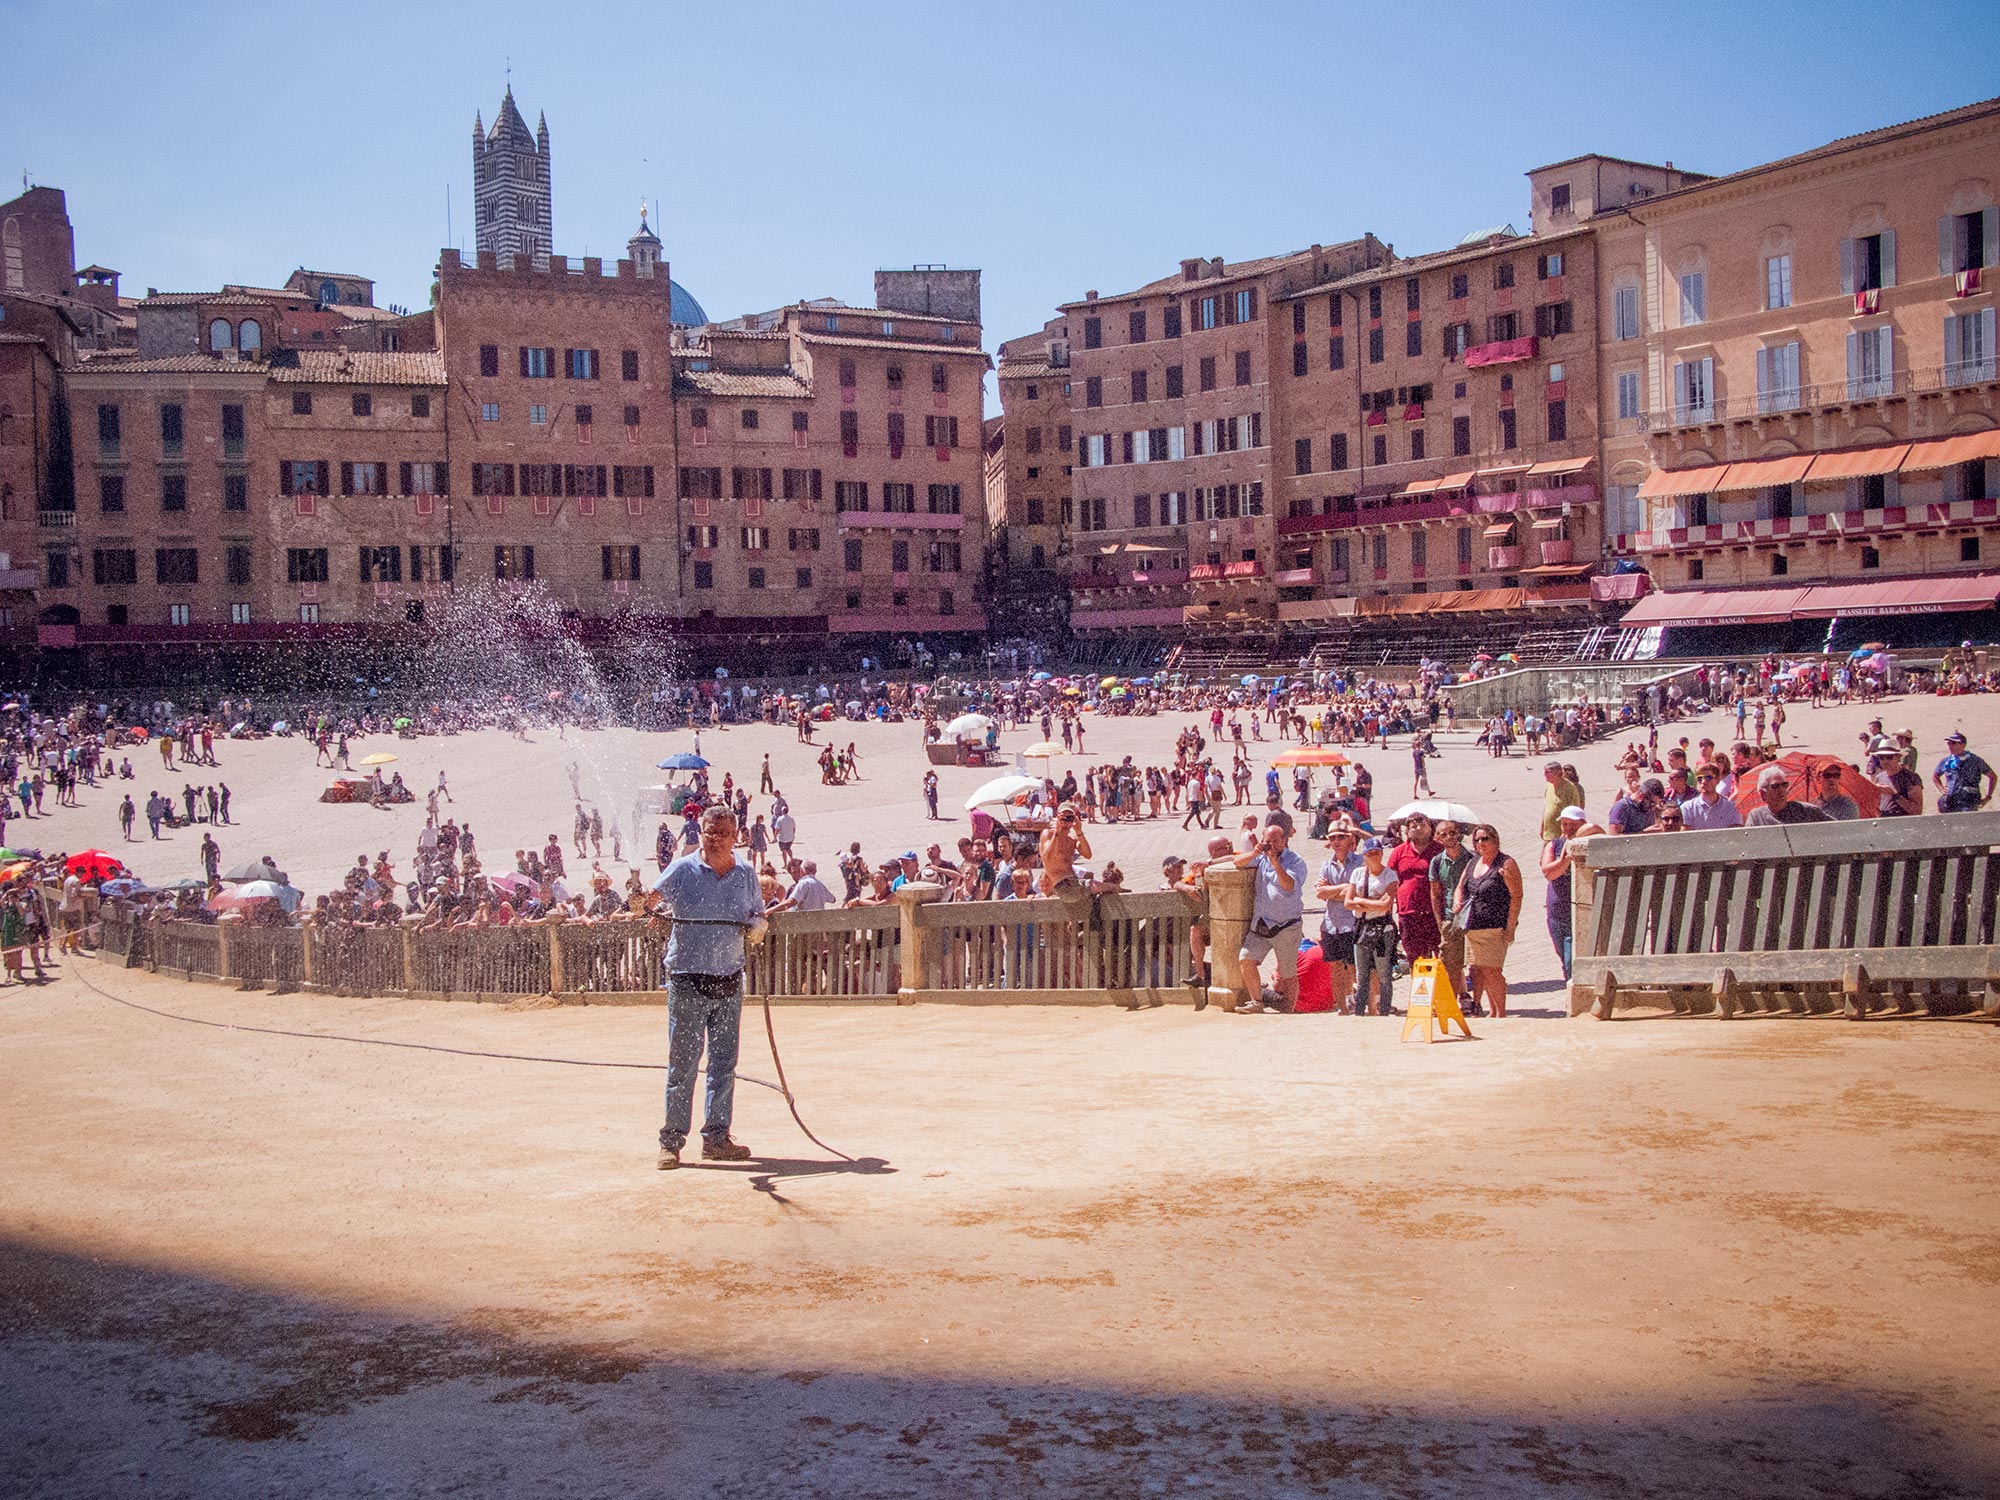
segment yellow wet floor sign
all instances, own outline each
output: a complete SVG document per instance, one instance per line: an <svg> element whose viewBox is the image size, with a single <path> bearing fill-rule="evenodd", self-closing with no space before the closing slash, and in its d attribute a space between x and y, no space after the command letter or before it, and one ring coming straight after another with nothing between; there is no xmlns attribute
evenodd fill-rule
<svg viewBox="0 0 2000 1500"><path fill-rule="evenodd" d="M1448 1036L1451 1022L1455 1020L1465 1036L1471 1038L1472 1034L1457 1001L1450 979L1437 958L1417 958L1413 967L1411 994L1400 1039L1407 1040L1412 1030L1421 1026L1426 1043L1433 1041L1433 1023L1440 1034Z"/></svg>

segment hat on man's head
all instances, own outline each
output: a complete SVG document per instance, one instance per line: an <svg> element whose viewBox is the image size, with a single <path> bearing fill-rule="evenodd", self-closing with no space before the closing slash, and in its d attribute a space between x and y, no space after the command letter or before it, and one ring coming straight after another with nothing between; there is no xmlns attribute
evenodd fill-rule
<svg viewBox="0 0 2000 1500"><path fill-rule="evenodd" d="M1916 736L1914 730L1907 728L1900 728L1893 733L1899 738L1905 738L1913 740Z"/></svg>
<svg viewBox="0 0 2000 1500"><path fill-rule="evenodd" d="M1868 754L1871 758L1884 755L1900 755L1900 749L1888 736L1877 736L1869 745Z"/></svg>
<svg viewBox="0 0 2000 1500"><path fill-rule="evenodd" d="M1174 854L1168 854L1162 858L1162 868L1167 869L1186 865L1186 861L1184 857Z"/></svg>
<svg viewBox="0 0 2000 1500"><path fill-rule="evenodd" d="M899 858L904 861L916 861L919 857L915 850L906 850Z"/></svg>
<svg viewBox="0 0 2000 1500"><path fill-rule="evenodd" d="M1963 732L1954 730L1946 735L1945 740L1947 744L1955 743L1960 744L1967 744L1967 738Z"/></svg>
<svg viewBox="0 0 2000 1500"><path fill-rule="evenodd" d="M1572 805L1562 809L1558 815L1559 821L1566 822L1574 821L1580 823L1586 820L1585 810L1580 807Z"/></svg>

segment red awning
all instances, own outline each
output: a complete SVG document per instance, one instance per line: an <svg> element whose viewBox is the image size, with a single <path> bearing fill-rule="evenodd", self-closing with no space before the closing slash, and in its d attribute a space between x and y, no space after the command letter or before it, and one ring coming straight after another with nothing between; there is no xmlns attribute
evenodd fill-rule
<svg viewBox="0 0 2000 1500"><path fill-rule="evenodd" d="M1656 470L1650 474L1638 489L1638 499L1653 499L1713 492L1727 471L1727 465L1712 465L1672 471Z"/></svg>
<svg viewBox="0 0 2000 1500"><path fill-rule="evenodd" d="M1586 457L1565 459L1536 463L1528 471L1529 477L1550 477L1577 473L1591 466L1595 460L1591 457Z"/></svg>
<svg viewBox="0 0 2000 1500"><path fill-rule="evenodd" d="M1805 454L1736 463L1731 465L1715 487L1717 491L1738 491L1792 484L1805 478L1814 461L1813 455Z"/></svg>
<svg viewBox="0 0 2000 1500"><path fill-rule="evenodd" d="M1896 472L1909 452L1909 444L1892 444L1817 455L1813 460L1807 478L1814 481L1863 477Z"/></svg>
<svg viewBox="0 0 2000 1500"><path fill-rule="evenodd" d="M1902 472L1939 469L1978 459L2000 458L2000 429L1985 431L1914 443L1900 466Z"/></svg>
<svg viewBox="0 0 2000 1500"><path fill-rule="evenodd" d="M1437 487L1436 479L1415 481L1405 486L1399 493L1405 495L1413 495L1428 494L1434 492Z"/></svg>
<svg viewBox="0 0 2000 1500"><path fill-rule="evenodd" d="M1642 600L1620 620L1621 630L1649 626L1699 626L1780 623L1791 620L1794 606L1811 590L1801 588L1753 590L1687 590L1652 594Z"/></svg>
<svg viewBox="0 0 2000 1500"><path fill-rule="evenodd" d="M2000 597L2000 572L1950 577L1936 577L1817 586L1808 590L1807 597L1794 611L1796 617L1825 619L1843 616L1866 616L1892 614L1929 614L1993 608Z"/></svg>
<svg viewBox="0 0 2000 1500"><path fill-rule="evenodd" d="M1474 471L1466 471L1447 476L1437 481L1435 487L1438 491L1462 489L1472 482L1475 476Z"/></svg>
<svg viewBox="0 0 2000 1500"><path fill-rule="evenodd" d="M1510 522L1490 524L1483 529L1482 535L1488 538L1498 537L1511 535L1514 530L1514 524Z"/></svg>

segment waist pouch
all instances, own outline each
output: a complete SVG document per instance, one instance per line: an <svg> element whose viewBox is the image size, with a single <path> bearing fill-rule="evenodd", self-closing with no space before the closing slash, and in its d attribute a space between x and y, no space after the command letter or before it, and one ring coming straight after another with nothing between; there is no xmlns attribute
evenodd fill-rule
<svg viewBox="0 0 2000 1500"><path fill-rule="evenodd" d="M1263 921L1254 922L1251 929L1253 934L1262 939L1269 940L1291 928L1300 925L1300 919L1295 918L1275 926Z"/></svg>
<svg viewBox="0 0 2000 1500"><path fill-rule="evenodd" d="M700 998L711 1000L729 998L739 994L742 976L740 972L724 975L709 974L677 971L670 975L670 982L684 987Z"/></svg>

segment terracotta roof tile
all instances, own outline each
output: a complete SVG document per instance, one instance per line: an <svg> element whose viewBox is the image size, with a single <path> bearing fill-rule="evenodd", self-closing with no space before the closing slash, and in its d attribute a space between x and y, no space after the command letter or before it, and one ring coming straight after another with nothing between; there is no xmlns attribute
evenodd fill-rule
<svg viewBox="0 0 2000 1500"><path fill-rule="evenodd" d="M927 353L978 356L983 360L987 359L984 349L973 343L920 343L892 338L879 337L874 338L815 333L802 330L800 336L807 344L840 347L863 347L915 353Z"/></svg>
<svg viewBox="0 0 2000 1500"><path fill-rule="evenodd" d="M82 372L118 374L220 374L262 378L267 374L267 366L255 361L227 361L213 355L197 354L142 358L123 350L98 351L82 350L79 354Z"/></svg>
<svg viewBox="0 0 2000 1500"><path fill-rule="evenodd" d="M808 382L790 371L744 372L681 369L675 372L675 387L692 393L720 397L757 397L800 398L811 397L812 389Z"/></svg>
<svg viewBox="0 0 2000 1500"><path fill-rule="evenodd" d="M336 350L300 350L295 367L273 364L270 375L275 383L311 383L413 386L445 386L447 379L443 355L436 352L383 352Z"/></svg>
<svg viewBox="0 0 2000 1500"><path fill-rule="evenodd" d="M1051 365L1046 359L1030 360L1003 360L998 369L998 378L1006 379L1069 378L1068 368Z"/></svg>

